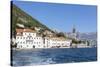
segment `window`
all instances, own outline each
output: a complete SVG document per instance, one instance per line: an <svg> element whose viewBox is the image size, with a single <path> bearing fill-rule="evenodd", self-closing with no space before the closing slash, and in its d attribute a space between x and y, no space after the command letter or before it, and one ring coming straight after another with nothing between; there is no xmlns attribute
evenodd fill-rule
<svg viewBox="0 0 100 67"><path fill-rule="evenodd" d="M28 38L31 39L31 37Z"/></svg>
<svg viewBox="0 0 100 67"><path fill-rule="evenodd" d="M25 34L26 36L26 33Z"/></svg>
<svg viewBox="0 0 100 67"><path fill-rule="evenodd" d="M19 39L19 37L16 38Z"/></svg>
<svg viewBox="0 0 100 67"><path fill-rule="evenodd" d="M25 37L22 38L25 39Z"/></svg>
<svg viewBox="0 0 100 67"><path fill-rule="evenodd" d="M23 37L19 38L22 39L22 38Z"/></svg>
<svg viewBox="0 0 100 67"><path fill-rule="evenodd" d="M22 44L20 47L22 48Z"/></svg>

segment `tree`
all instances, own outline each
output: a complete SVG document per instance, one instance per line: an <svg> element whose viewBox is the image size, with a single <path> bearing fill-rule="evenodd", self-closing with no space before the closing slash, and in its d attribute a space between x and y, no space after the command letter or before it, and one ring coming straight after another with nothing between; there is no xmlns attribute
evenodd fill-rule
<svg viewBox="0 0 100 67"><path fill-rule="evenodd" d="M56 33L56 36L59 37L65 37L66 38L65 34L62 32L58 33Z"/></svg>
<svg viewBox="0 0 100 67"><path fill-rule="evenodd" d="M90 44L88 40L87 42L87 46L91 45Z"/></svg>
<svg viewBox="0 0 100 67"><path fill-rule="evenodd" d="M14 44L14 45L11 45L12 48L17 48L17 43ZM13 43L12 43L13 44Z"/></svg>

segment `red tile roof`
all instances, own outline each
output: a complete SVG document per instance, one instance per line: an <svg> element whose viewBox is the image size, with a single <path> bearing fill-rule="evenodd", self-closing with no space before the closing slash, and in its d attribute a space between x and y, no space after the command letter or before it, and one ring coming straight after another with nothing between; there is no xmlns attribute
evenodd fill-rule
<svg viewBox="0 0 100 67"><path fill-rule="evenodd" d="M27 29L16 29L17 34L18 33L25 32L35 32L35 30Z"/></svg>

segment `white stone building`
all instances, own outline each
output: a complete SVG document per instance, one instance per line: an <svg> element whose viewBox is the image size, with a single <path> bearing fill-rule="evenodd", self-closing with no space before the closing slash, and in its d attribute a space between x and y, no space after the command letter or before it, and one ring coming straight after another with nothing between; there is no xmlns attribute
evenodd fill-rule
<svg viewBox="0 0 100 67"><path fill-rule="evenodd" d="M37 35L36 31L28 29L16 29L17 35L16 33L16 38L17 48L43 48L43 41L42 37Z"/></svg>
<svg viewBox="0 0 100 67"><path fill-rule="evenodd" d="M45 37L45 47L48 48L65 48L63 47L69 48L71 43L71 40L66 39L63 37Z"/></svg>
<svg viewBox="0 0 100 67"><path fill-rule="evenodd" d="M58 48L62 47L60 48L65 47L69 48L70 46L71 40L69 40L63 37L47 37L49 36L44 37L40 36L35 30L27 29L16 29L16 38L17 48L23 49L26 48Z"/></svg>

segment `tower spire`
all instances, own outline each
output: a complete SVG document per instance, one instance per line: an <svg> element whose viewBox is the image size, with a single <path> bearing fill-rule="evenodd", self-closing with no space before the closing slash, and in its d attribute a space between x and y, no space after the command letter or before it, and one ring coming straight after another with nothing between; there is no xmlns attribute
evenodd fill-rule
<svg viewBox="0 0 100 67"><path fill-rule="evenodd" d="M73 26L72 33L76 33L76 29L74 24Z"/></svg>

